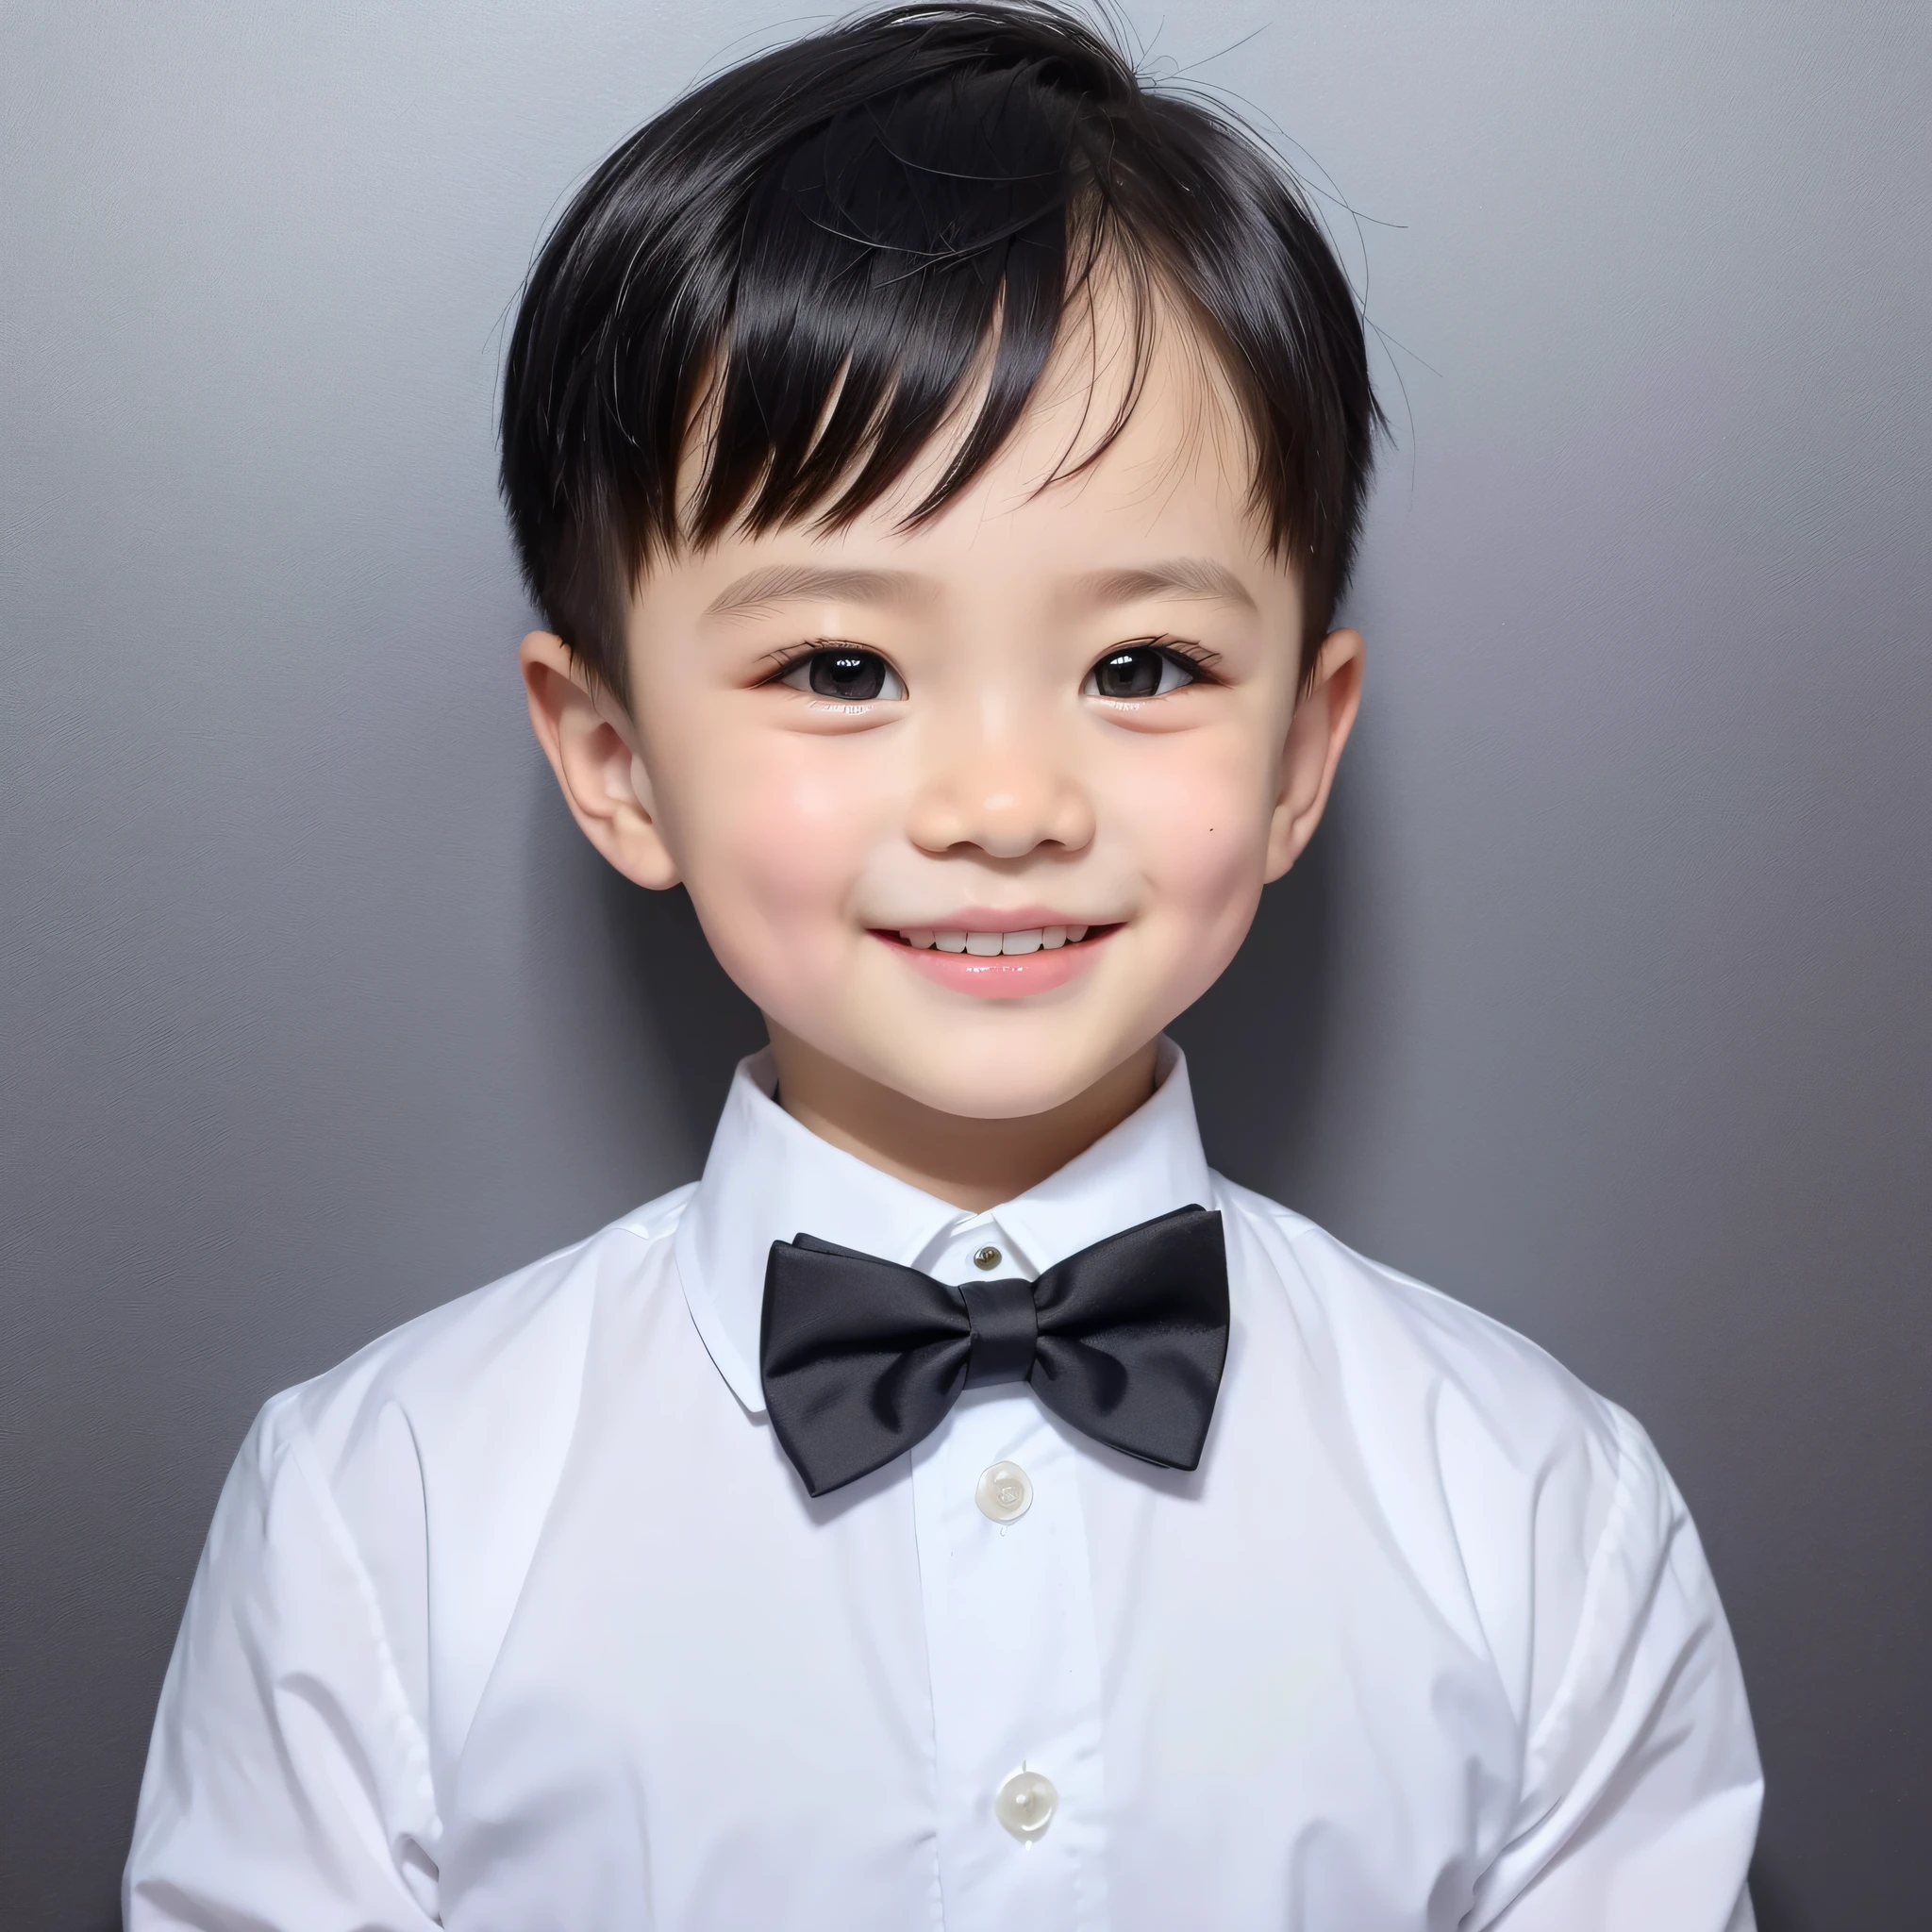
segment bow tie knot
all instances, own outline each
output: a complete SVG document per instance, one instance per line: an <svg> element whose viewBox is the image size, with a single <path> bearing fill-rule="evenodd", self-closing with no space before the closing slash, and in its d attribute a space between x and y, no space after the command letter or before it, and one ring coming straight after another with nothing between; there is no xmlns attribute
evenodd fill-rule
<svg viewBox="0 0 1932 1932"><path fill-rule="evenodd" d="M814 1496L824 1494L879 1468L932 1433L966 1387L1024 1380L1060 1419L1108 1445L1159 1466L1197 1468L1224 1367L1229 1325L1224 1245L1219 1214L1191 1206L1125 1230L1057 1263L1033 1282L1007 1278L951 1289L921 1272L800 1234L794 1242L774 1241L770 1252L760 1333L760 1365L769 1415L781 1446Z"/></svg>
<svg viewBox="0 0 1932 1932"><path fill-rule="evenodd" d="M1017 1277L965 1284L962 1291L971 1328L966 1387L1025 1380L1031 1373L1037 1354L1039 1317L1032 1284Z"/></svg>

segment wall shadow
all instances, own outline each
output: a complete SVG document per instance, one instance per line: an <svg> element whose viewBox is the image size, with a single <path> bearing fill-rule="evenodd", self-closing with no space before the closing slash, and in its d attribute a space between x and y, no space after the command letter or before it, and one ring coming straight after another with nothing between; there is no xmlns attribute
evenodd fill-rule
<svg viewBox="0 0 1932 1932"><path fill-rule="evenodd" d="M1295 870L1264 891L1252 929L1237 957L1218 982L1169 1029L1186 1052L1209 1161L1232 1179L1279 1196L1307 1171L1317 1141L1334 1035L1332 1023L1337 974L1338 925L1344 880L1353 873L1351 816L1340 797Z"/></svg>
<svg viewBox="0 0 1932 1932"><path fill-rule="evenodd" d="M1782 1875L1775 1853L1760 1848L1751 1866L1749 1882L1758 1932L1811 1932L1811 1928L1801 1915L1791 1890Z"/></svg>
<svg viewBox="0 0 1932 1932"><path fill-rule="evenodd" d="M681 886L663 892L641 890L600 861L594 868L592 891L614 974L648 1032L669 1079L676 1129L699 1152L708 1147L737 1061L767 1043L761 1014L717 964L688 894Z"/></svg>

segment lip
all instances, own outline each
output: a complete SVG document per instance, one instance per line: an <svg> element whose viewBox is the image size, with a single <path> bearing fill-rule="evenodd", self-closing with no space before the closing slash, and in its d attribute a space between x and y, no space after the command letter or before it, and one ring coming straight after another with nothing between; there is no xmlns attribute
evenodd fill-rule
<svg viewBox="0 0 1932 1932"><path fill-rule="evenodd" d="M1080 976L1092 966L1100 951L1122 927L1117 924L1097 928L1085 939L1054 950L1020 955L977 956L912 948L897 939L895 931L874 929L871 935L931 982L953 991L982 999L1019 999L1054 991ZM1018 911L978 912L962 916L958 927L949 924L936 929L992 931L1026 929L1029 924L1079 924L1026 908ZM985 922L967 927L966 916Z"/></svg>
<svg viewBox="0 0 1932 1932"><path fill-rule="evenodd" d="M1053 925L1108 926L1119 923L1035 903L1014 907L995 908L981 906L965 907L941 916L898 921L894 926L874 928L882 931L929 929L937 931L1014 932Z"/></svg>

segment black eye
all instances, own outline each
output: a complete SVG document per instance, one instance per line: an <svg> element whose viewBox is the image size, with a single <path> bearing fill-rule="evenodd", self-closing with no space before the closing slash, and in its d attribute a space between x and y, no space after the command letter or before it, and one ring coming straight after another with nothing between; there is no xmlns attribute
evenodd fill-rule
<svg viewBox="0 0 1932 1932"><path fill-rule="evenodd" d="M777 681L818 696L849 703L862 703L883 698L896 699L905 696L903 682L880 654L853 647L840 646L815 650L791 666Z"/></svg>
<svg viewBox="0 0 1932 1932"><path fill-rule="evenodd" d="M808 678L809 686L815 694L850 701L868 701L877 698L884 688L887 668L883 659L874 654L858 651L823 651L811 656Z"/></svg>
<svg viewBox="0 0 1932 1932"><path fill-rule="evenodd" d="M1090 672L1083 688L1088 694L1112 699L1134 699L1153 697L1198 681L1199 671L1177 653L1151 643L1123 647L1108 654Z"/></svg>

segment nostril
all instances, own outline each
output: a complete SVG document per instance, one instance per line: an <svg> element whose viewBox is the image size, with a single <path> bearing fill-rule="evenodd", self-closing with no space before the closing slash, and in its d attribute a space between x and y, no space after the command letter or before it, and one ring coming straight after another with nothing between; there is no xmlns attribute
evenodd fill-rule
<svg viewBox="0 0 1932 1932"><path fill-rule="evenodd" d="M1084 848L1093 837L1091 804L1070 777L1041 769L1012 773L997 790L980 788L992 774L936 774L910 805L907 829L915 845L933 853L979 852L1002 860L1021 858L1047 847L1070 853Z"/></svg>

